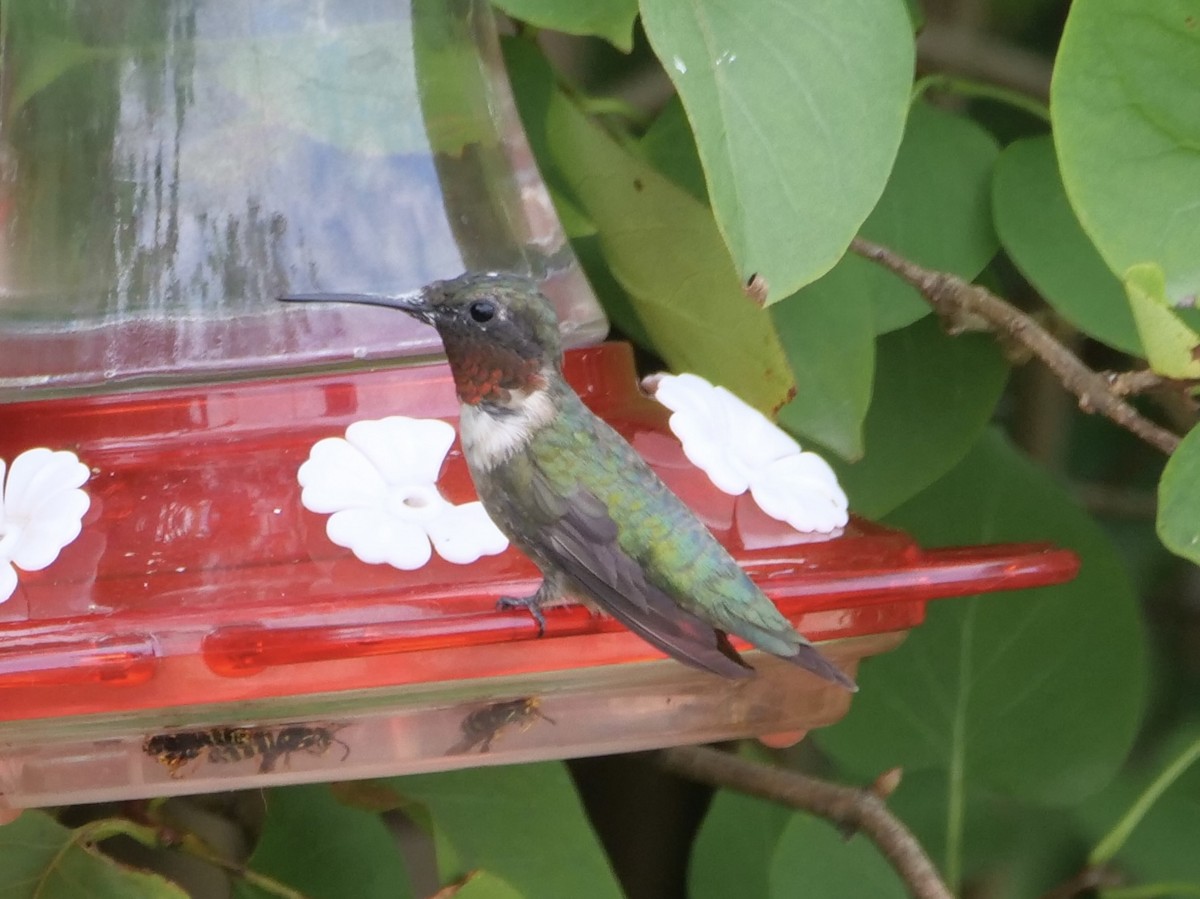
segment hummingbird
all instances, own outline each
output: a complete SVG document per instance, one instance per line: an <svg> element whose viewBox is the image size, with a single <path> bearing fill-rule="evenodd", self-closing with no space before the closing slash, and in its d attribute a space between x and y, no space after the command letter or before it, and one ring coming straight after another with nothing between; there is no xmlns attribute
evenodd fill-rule
<svg viewBox="0 0 1200 899"><path fill-rule="evenodd" d="M684 663L732 679L754 673L729 642L731 634L848 689L858 689L852 680L799 634L688 507L674 495L623 437L588 409L563 376L559 324L552 306L531 279L506 273L469 273L404 294L308 294L279 297L286 302L350 302L394 308L438 329L461 403L460 428L462 450L481 502L497 525L539 568L544 578L533 596L500 598L501 608L526 607L544 629L543 607L575 599L608 613L658 649Z"/></svg>

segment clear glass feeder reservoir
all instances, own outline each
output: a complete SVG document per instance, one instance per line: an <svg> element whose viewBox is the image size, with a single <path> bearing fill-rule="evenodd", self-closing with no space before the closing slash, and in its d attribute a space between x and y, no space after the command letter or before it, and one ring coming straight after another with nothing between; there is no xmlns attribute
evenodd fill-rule
<svg viewBox="0 0 1200 899"><path fill-rule="evenodd" d="M711 528L798 627L847 669L898 644L934 598L1060 582L1075 574L1075 556L1040 544L923 550L905 535L856 519L838 536L803 535L715 488L688 462L666 424L668 411L638 392L630 348L599 342L607 326L566 243L515 115L487 6L466 0L12 0L0 6L0 218L0 456L8 465L0 529L0 779L0 803L20 807L355 777L636 749L744 736L807 731L844 715L851 695L760 653L747 653L759 676L733 684L667 659L619 625L573 606L550 609L544 637L526 612L497 612L496 596L532 593L538 572L513 548L460 565L436 555L413 571L365 562L330 539L326 516L304 508L297 474L319 441L343 436L350 424L402 416L458 421L453 385L434 332L395 312L359 306L286 307L273 301L281 292L402 291L467 270L511 270L536 276L557 306L567 346L566 375L587 403L626 437ZM436 489L452 504L476 499L457 441L437 472ZM230 744L266 747L265 753L222 752Z"/></svg>

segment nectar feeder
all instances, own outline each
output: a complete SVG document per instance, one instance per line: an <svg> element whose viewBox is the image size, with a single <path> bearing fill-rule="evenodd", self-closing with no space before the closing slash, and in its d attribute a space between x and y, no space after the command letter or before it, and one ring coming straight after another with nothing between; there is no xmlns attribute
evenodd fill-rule
<svg viewBox="0 0 1200 899"><path fill-rule="evenodd" d="M623 434L717 535L794 624L846 670L899 644L933 599L1061 582L1075 575L1074 555L1042 544L923 549L905 534L854 518L837 536L802 534L716 487L686 459L661 406L639 391L629 346L598 342L606 326L562 235L515 118L486 6L475 3L392 3L280 4L280 12L248 12L234 0L74 4L20 0L3 6L6 74L16 79L53 40L104 48L46 85L6 95L0 146L6 155L8 240L0 273L0 457L8 462L8 507L18 485L53 491L54 522L0 518L0 570L17 578L0 610L0 803L24 807L394 774L810 730L841 718L852 695L760 652L745 654L759 675L733 683L680 665L611 621L575 605L547 609L544 636L526 611L496 611L496 596L532 593L540 575L518 551L488 545L474 562L450 561L459 532L441 532L424 564L369 563L331 538L329 513L306 508L300 471L320 443L398 416L457 424L458 402L433 331L385 310L279 307L275 295L333 290L396 292L467 269L504 268L537 276L557 306L568 346L564 372L587 404ZM476 500L456 438L430 482L392 497L416 516ZM394 125L343 99L363 79L407 86ZM290 78L303 80L304 53L345 81L300 102ZM61 144L75 175L48 188L36 155ZM175 191L154 193L167 158ZM88 120L71 112L82 103L100 110Z"/></svg>

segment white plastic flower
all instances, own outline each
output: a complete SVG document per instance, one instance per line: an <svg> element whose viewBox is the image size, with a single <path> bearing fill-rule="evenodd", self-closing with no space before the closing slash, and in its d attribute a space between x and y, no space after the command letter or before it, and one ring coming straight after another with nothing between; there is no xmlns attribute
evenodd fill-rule
<svg viewBox="0 0 1200 899"><path fill-rule="evenodd" d="M749 491L762 511L800 531L830 533L848 524L848 501L829 465L816 453L802 452L799 444L771 421L724 388L717 386L694 374L647 376L642 385L654 398L673 411L668 424L680 441L686 458L706 473L717 488L735 496Z"/></svg>
<svg viewBox="0 0 1200 899"><path fill-rule="evenodd" d="M89 470L74 453L38 447L18 454L10 467L0 458L0 603L11 597L18 583L17 568L27 571L37 571L47 567L57 558L61 550L80 535L82 518L91 504L88 495L80 488L89 478Z"/></svg>
<svg viewBox="0 0 1200 899"><path fill-rule="evenodd" d="M327 438L316 443L298 473L302 504L311 511L331 515L325 527L331 542L350 550L359 560L372 564L386 563L403 570L416 570L432 558L431 544L441 557L455 564L469 564L484 555L494 555L506 550L508 542L478 501L456 506L447 501L435 487L439 471L454 438L454 428L441 420L398 417L354 422L347 429L345 438Z"/></svg>

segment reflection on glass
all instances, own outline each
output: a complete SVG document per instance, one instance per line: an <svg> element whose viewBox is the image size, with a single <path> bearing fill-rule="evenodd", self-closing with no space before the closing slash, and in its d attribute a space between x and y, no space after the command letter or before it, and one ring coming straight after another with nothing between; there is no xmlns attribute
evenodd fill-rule
<svg viewBox="0 0 1200 899"><path fill-rule="evenodd" d="M472 268L507 268L544 277L576 342L597 337L604 326L553 217L514 113L499 61L489 12L473 0L86 0L7 0L0 9L0 221L0 390L42 384L54 389L96 386L114 378L150 377L159 381L437 351L433 332L383 310L279 307L272 298L285 291L401 291Z"/></svg>

